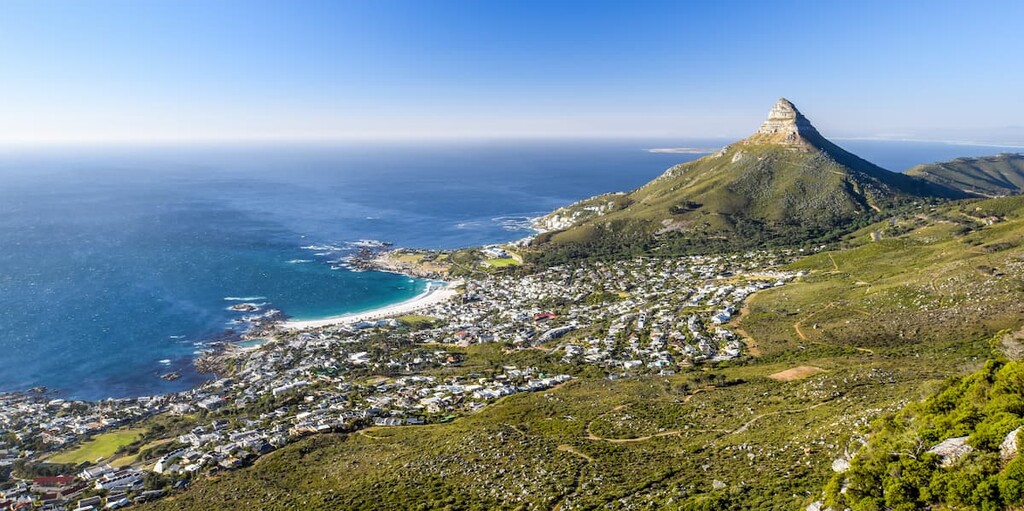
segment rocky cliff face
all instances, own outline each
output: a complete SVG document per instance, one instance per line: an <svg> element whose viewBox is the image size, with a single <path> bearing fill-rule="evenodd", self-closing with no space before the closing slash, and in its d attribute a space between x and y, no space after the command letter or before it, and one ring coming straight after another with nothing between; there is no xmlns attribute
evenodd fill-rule
<svg viewBox="0 0 1024 511"><path fill-rule="evenodd" d="M800 113L793 103L784 98L780 98L770 110L767 118L753 136L742 142L746 144L770 144L790 146L808 150L823 138L804 115Z"/></svg>

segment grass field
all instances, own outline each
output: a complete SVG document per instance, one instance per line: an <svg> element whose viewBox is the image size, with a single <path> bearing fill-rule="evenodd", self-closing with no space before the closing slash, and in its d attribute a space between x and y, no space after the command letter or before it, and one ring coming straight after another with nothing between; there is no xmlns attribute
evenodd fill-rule
<svg viewBox="0 0 1024 511"><path fill-rule="evenodd" d="M48 462L63 464L78 464L84 462L93 462L100 458L109 458L120 448L142 438L144 429L128 429L108 432L101 434L71 450L61 452L48 459Z"/></svg>
<svg viewBox="0 0 1024 511"><path fill-rule="evenodd" d="M516 266L521 264L519 261L510 257L508 258L488 259L484 261L484 262L493 267L498 268L512 266Z"/></svg>
<svg viewBox="0 0 1024 511"><path fill-rule="evenodd" d="M396 318L399 321L413 328L421 328L428 327L438 321L438 319L434 317L419 315L404 315Z"/></svg>

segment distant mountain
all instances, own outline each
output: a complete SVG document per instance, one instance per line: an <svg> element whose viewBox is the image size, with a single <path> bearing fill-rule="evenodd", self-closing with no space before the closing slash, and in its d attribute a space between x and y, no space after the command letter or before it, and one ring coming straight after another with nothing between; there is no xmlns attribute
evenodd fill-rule
<svg viewBox="0 0 1024 511"><path fill-rule="evenodd" d="M907 171L908 175L928 180L943 186L960 190L973 196L990 197L1014 195L1024 192L1024 154L1005 153L994 156L971 158L958 158L951 161L917 166Z"/></svg>
<svg viewBox="0 0 1024 511"><path fill-rule="evenodd" d="M599 196L556 211L538 221L538 227L552 231L537 237L535 245L543 248L552 260L584 256L605 256L655 251L674 252L713 249L737 249L814 240L841 231L858 222L865 223L875 214L923 199L967 197L966 193L937 182L888 171L845 150L823 137L789 100L779 99L755 134L706 157L671 168L650 183L630 193Z"/></svg>

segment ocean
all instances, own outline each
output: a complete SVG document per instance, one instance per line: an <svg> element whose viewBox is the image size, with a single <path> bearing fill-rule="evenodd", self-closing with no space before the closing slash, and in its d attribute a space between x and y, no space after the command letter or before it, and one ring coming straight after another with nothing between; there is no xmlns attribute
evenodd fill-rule
<svg viewBox="0 0 1024 511"><path fill-rule="evenodd" d="M45 386L65 398L94 399L158 394L191 388L206 377L193 371L191 361L204 344L239 326L235 321L246 314L228 310L233 303L254 302L297 319L311 319L364 310L411 298L424 290L426 282L395 274L349 271L340 261L368 240L387 241L397 246L443 249L509 241L530 235L529 219L588 196L638 187L674 164L700 157L692 153L651 153L650 147L721 147L727 140L606 140L508 141L462 142L125 146L0 149L0 392ZM840 140L838 144L886 168L903 170L917 163L1002 152L1000 148L929 143ZM182 378L165 382L158 376L175 370Z"/></svg>

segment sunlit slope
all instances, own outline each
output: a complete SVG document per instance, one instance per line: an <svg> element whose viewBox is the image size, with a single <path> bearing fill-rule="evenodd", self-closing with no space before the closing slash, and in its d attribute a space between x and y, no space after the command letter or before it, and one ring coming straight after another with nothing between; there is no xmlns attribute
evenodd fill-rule
<svg viewBox="0 0 1024 511"><path fill-rule="evenodd" d="M907 171L908 175L925 179L941 185L960 190L972 195L986 197L1020 194L1024 189L1024 155L1007 153L992 156L973 158L959 158L946 162L917 166Z"/></svg>
<svg viewBox="0 0 1024 511"><path fill-rule="evenodd" d="M797 283L758 294L751 301L743 325L766 354L812 348L817 345L845 346L868 351L911 352L923 343L968 341L1023 322L1024 313L1024 197L983 200L923 208L862 229L848 238L848 248L812 255L794 264L793 268L811 272Z"/></svg>
<svg viewBox="0 0 1024 511"><path fill-rule="evenodd" d="M757 246L777 246L831 238L877 216L923 200L966 197L965 193L930 181L887 171L846 151L821 136L792 104L782 98L771 111L768 119L754 135L703 158L671 168L655 180L631 193L592 199L558 212L561 217L577 220L570 225L538 237L535 246L550 253L540 260L560 258L559 254L606 256L621 252L683 252L710 249L742 249Z"/></svg>

